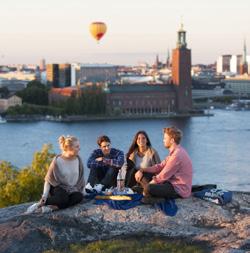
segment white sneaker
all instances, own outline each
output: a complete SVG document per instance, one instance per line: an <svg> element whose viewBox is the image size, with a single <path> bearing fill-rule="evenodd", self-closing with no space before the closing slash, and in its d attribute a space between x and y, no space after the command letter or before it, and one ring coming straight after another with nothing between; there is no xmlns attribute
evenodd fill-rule
<svg viewBox="0 0 250 253"><path fill-rule="evenodd" d="M125 193L128 194L134 194L134 191L130 188L125 188Z"/></svg>
<svg viewBox="0 0 250 253"><path fill-rule="evenodd" d="M53 209L51 207L47 206L42 206L41 208L41 212L44 213L49 213L53 211Z"/></svg>
<svg viewBox="0 0 250 253"><path fill-rule="evenodd" d="M104 187L104 185L100 184L96 184L93 188L97 193L101 193Z"/></svg>
<svg viewBox="0 0 250 253"><path fill-rule="evenodd" d="M85 192L88 193L93 193L94 191L94 190L90 183L88 183L85 187Z"/></svg>
<svg viewBox="0 0 250 253"><path fill-rule="evenodd" d="M28 208L25 213L25 214L29 214L33 213L40 207L39 203L35 203L29 207Z"/></svg>

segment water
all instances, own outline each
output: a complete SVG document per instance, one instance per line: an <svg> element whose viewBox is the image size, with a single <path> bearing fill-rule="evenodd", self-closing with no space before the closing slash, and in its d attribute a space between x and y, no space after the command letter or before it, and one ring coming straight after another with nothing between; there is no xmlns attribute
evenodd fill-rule
<svg viewBox="0 0 250 253"><path fill-rule="evenodd" d="M250 158L249 154L250 148L250 111L232 111L214 110L215 117L197 117L182 119L150 120L138 120L118 121L70 123L43 122L11 123L0 124L0 160L5 160L20 168L31 163L34 152L41 150L44 143L51 143L56 153L60 152L57 141L58 137L63 134L68 134L77 136L81 143L81 149L80 154L84 161L85 167L85 176L89 171L86 166L86 161L92 150L97 147L96 140L99 135L106 134L111 138L112 146L120 149L126 152L130 144L135 133L139 130L144 130L148 133L154 148L156 148L162 160L169 152L164 148L162 140L162 129L173 124L183 130L184 136L182 144L187 150L190 155L193 162L194 172L193 184L215 183L220 187L232 190L250 191Z"/></svg>

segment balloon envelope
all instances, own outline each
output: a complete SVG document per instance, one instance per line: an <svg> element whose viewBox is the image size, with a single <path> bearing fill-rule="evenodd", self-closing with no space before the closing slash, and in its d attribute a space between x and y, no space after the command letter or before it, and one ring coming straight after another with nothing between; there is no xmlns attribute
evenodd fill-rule
<svg viewBox="0 0 250 253"><path fill-rule="evenodd" d="M98 41L101 39L106 32L107 28L106 24L102 22L94 22L90 24L90 32L94 38Z"/></svg>

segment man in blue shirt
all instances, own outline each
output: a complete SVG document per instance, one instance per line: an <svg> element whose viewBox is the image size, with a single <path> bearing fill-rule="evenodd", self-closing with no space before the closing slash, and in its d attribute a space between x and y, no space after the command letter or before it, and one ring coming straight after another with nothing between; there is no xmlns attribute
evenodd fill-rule
<svg viewBox="0 0 250 253"><path fill-rule="evenodd" d="M85 188L87 192L94 190L98 192L116 185L116 180L119 169L121 168L124 162L124 153L117 149L111 147L111 142L108 136L103 135L105 136L101 136L97 139L97 143L100 148L93 151L88 160L87 163L88 168L90 168L90 173L88 179L88 183Z"/></svg>

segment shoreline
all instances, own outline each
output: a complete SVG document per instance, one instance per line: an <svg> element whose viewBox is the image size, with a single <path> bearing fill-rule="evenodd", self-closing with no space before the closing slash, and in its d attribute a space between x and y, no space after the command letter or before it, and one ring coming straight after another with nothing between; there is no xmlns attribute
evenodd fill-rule
<svg viewBox="0 0 250 253"><path fill-rule="evenodd" d="M202 112L198 112L198 113L173 114L169 114L147 115L136 115L120 116L98 115L100 116L80 115L56 116L46 115L47 116L39 115L26 115L6 116L5 119L6 122L19 122L40 121L62 122L75 122L96 121L118 120L147 120L160 119L179 118L200 117L209 117L214 116L214 114L209 112L210 113Z"/></svg>

